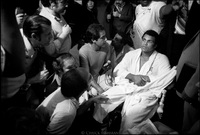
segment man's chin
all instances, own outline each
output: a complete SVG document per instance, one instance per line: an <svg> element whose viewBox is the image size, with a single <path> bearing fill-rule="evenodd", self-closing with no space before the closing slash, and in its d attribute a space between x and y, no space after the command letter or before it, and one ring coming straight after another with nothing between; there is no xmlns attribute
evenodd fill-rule
<svg viewBox="0 0 200 135"><path fill-rule="evenodd" d="M65 9L61 11L60 14L64 15L66 11L66 9Z"/></svg>
<svg viewBox="0 0 200 135"><path fill-rule="evenodd" d="M141 4L143 6L148 6L150 2L146 0L147 1L142 1Z"/></svg>

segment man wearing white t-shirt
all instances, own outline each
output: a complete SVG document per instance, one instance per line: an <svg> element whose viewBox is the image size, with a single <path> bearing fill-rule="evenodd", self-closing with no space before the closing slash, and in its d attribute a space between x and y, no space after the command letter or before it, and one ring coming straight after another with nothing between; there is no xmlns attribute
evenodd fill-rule
<svg viewBox="0 0 200 135"><path fill-rule="evenodd" d="M165 24L164 23L165 16L170 14L173 10L176 10L180 7L177 5L172 5L170 4L166 5L166 3L162 1L145 0L141 0L141 4L140 4L137 6L135 11L136 19L134 22L133 27L133 33L132 38L134 45L135 49L139 48L142 42L141 38L145 31L151 29L155 31L159 34L163 28Z"/></svg>

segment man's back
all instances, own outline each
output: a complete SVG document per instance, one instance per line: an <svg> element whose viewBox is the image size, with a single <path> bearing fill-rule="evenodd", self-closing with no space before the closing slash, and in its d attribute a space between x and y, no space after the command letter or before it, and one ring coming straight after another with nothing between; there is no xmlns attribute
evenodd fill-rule
<svg viewBox="0 0 200 135"><path fill-rule="evenodd" d="M78 105L77 101L74 100L69 98L67 100L61 93L60 88L58 88L58 89L48 96L36 109L37 112L40 113L44 120L47 127L47 131L51 134L63 134L67 132L68 128L70 128L71 125L76 115L76 111L78 107Z"/></svg>

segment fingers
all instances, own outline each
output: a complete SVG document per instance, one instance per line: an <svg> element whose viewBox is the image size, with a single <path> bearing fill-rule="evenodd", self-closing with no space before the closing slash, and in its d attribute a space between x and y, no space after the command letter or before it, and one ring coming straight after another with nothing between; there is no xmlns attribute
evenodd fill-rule
<svg viewBox="0 0 200 135"><path fill-rule="evenodd" d="M71 33L72 32L71 27L67 24L66 23L63 27L63 32L66 33Z"/></svg>
<svg viewBox="0 0 200 135"><path fill-rule="evenodd" d="M44 70L40 72L40 73L41 78L40 76L41 80L46 80L49 74L48 70Z"/></svg>
<svg viewBox="0 0 200 135"><path fill-rule="evenodd" d="M150 82L150 80L148 76L141 76L141 79L146 82Z"/></svg>
<svg viewBox="0 0 200 135"><path fill-rule="evenodd" d="M104 104L108 102L107 101L110 99L104 95L99 95L95 97L94 98L94 102L101 104L104 103Z"/></svg>
<svg viewBox="0 0 200 135"><path fill-rule="evenodd" d="M146 83L146 81L142 80L140 82L135 85L141 86L144 86Z"/></svg>
<svg viewBox="0 0 200 135"><path fill-rule="evenodd" d="M16 17L18 24L22 22L25 16L25 14L21 13L19 14L17 14Z"/></svg>
<svg viewBox="0 0 200 135"><path fill-rule="evenodd" d="M146 76L138 75L136 80L135 83L137 86L142 86L146 85L147 82L150 82L150 80L148 76Z"/></svg>

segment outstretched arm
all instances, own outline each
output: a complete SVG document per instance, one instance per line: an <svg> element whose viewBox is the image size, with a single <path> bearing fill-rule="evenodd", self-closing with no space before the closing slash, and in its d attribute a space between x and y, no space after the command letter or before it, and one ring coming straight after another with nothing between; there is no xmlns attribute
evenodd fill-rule
<svg viewBox="0 0 200 135"><path fill-rule="evenodd" d="M164 19L164 17L172 13L173 11L177 11L181 6L180 4L168 4L164 6L160 9L160 18L163 19Z"/></svg>
<svg viewBox="0 0 200 135"><path fill-rule="evenodd" d="M6 54L10 54L8 55L12 56L7 59L6 57L6 61L9 62L10 68L14 67L13 68L16 70L13 72L12 71L8 74L11 76L18 76L24 73L25 71L25 52L24 50L25 46L16 20L15 13L16 3L14 2L11 6L10 3L5 0L3 0L1 3L1 44ZM10 7L9 8L6 6L10 5Z"/></svg>
<svg viewBox="0 0 200 135"><path fill-rule="evenodd" d="M100 95L93 97L89 99L89 100L85 102L80 105L77 111L77 116L79 116L86 112L91 106L93 103L103 103L108 101L108 98L104 95Z"/></svg>

